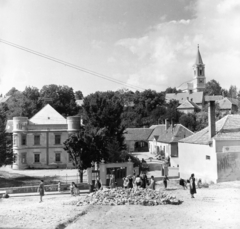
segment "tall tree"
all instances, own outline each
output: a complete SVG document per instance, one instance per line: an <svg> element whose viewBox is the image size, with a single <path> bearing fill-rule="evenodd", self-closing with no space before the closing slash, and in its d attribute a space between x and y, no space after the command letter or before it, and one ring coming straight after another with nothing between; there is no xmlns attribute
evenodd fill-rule
<svg viewBox="0 0 240 229"><path fill-rule="evenodd" d="M78 113L78 108L75 100L75 96L72 88L71 88L67 86L58 86L53 84L51 85L45 85L40 91L40 100L43 105L43 106L49 103L50 104L61 114L66 117L66 116L70 116L75 115Z"/></svg>
<svg viewBox="0 0 240 229"><path fill-rule="evenodd" d="M123 110L123 105L121 101L117 95L111 91L106 92L98 92L91 94L84 98L84 102L83 104L85 124L86 126L93 127L101 129L102 128L106 128L106 135L112 139L116 139L120 144L121 149L125 148L123 133L124 132L124 128L121 123L121 117Z"/></svg>
<svg viewBox="0 0 240 229"><path fill-rule="evenodd" d="M222 89L220 85L217 81L213 79L214 80L212 80L208 82L207 82L204 92L205 95L222 95Z"/></svg>
<svg viewBox="0 0 240 229"><path fill-rule="evenodd" d="M14 159L13 157L13 153L11 137L7 135L6 130L5 132L6 122L6 116L1 106L0 111L0 167L4 165L8 165L12 164Z"/></svg>
<svg viewBox="0 0 240 229"><path fill-rule="evenodd" d="M7 96L11 96L15 94L16 92L20 92L14 87L12 87L6 94Z"/></svg>
<svg viewBox="0 0 240 229"><path fill-rule="evenodd" d="M75 91L74 95L75 93L75 99L78 100L82 100L83 99L83 95L82 91L78 90L79 91Z"/></svg>
<svg viewBox="0 0 240 229"><path fill-rule="evenodd" d="M238 91L236 86L231 85L228 92L228 97L233 98L235 98L235 100L238 96Z"/></svg>

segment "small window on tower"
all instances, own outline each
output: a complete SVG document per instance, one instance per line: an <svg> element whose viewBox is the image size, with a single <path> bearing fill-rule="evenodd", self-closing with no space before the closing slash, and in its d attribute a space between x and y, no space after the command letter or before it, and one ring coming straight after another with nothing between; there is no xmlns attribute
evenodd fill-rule
<svg viewBox="0 0 240 229"><path fill-rule="evenodd" d="M194 75L196 75L196 70L194 70Z"/></svg>
<svg viewBox="0 0 240 229"><path fill-rule="evenodd" d="M203 71L201 68L199 71L200 76L201 74L202 76Z"/></svg>

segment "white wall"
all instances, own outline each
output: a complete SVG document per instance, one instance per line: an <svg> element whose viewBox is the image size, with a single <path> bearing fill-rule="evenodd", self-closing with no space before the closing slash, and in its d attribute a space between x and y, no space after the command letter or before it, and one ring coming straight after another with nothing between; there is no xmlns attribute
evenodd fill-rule
<svg viewBox="0 0 240 229"><path fill-rule="evenodd" d="M217 158L215 150L215 142L214 140L212 146L206 145L205 145L182 143L179 142L178 148L179 146L179 167L180 177L184 179L188 179L192 173L194 173L196 178L199 179L201 178L203 182L211 182L211 181L215 183L217 182ZM206 160L206 156L210 156L210 160Z"/></svg>

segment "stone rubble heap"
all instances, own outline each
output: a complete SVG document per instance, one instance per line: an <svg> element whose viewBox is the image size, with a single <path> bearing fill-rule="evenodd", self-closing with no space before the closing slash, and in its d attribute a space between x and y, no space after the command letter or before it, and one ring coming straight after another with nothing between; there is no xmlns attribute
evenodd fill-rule
<svg viewBox="0 0 240 229"><path fill-rule="evenodd" d="M96 192L92 193L88 195L77 203L77 206L88 205L88 204L97 205L109 205L113 206L118 205L139 205L150 206L170 204L174 205L178 205L182 203L183 202L175 197L175 196L167 194L166 193L153 190L149 189L140 189L136 190L126 189L103 189L105 190L100 190Z"/></svg>

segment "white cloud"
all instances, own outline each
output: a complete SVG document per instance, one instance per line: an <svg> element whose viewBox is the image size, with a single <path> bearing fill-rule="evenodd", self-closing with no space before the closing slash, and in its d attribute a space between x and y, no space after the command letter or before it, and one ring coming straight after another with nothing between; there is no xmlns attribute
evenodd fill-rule
<svg viewBox="0 0 240 229"><path fill-rule="evenodd" d="M116 45L125 47L130 51L135 58L135 61L139 63L138 70L134 73L129 75L129 83L135 82L138 86L150 88L147 85L153 85L153 89L159 90L163 90L167 87L172 86L178 86L183 82L191 79L193 75L191 66L194 64L197 48L197 44L200 44L200 49L203 60L206 66L206 73L207 81L214 79L218 81L222 87L227 88L232 84L236 85L240 85L240 70L239 66L240 60L240 31L239 27L240 17L240 1L236 0L214 0L210 1L204 0L199 0L195 5L196 19L163 22L156 26L149 29L145 35L139 38L131 38L118 41Z"/></svg>

